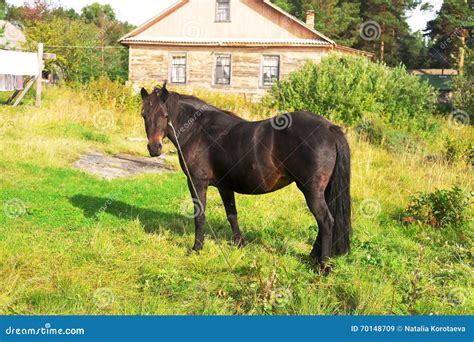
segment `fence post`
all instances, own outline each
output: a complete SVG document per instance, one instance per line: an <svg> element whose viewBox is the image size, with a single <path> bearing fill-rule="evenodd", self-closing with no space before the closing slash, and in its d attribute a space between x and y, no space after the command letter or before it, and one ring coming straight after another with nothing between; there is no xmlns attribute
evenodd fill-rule
<svg viewBox="0 0 474 342"><path fill-rule="evenodd" d="M39 43L38 46L38 62L39 66L38 75L36 82L36 106L39 107L41 106L41 102L42 84L43 61L43 53L44 47L43 43Z"/></svg>

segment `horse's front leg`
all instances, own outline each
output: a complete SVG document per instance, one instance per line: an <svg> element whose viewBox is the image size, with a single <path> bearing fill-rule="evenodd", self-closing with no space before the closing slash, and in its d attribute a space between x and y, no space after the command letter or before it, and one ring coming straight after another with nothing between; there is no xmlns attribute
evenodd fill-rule
<svg viewBox="0 0 474 342"><path fill-rule="evenodd" d="M194 181L194 187L192 182L188 178L188 186L190 190L193 200L194 208L195 232L195 242L193 250L197 252L203 250L204 240L205 215L208 184L207 182L199 181Z"/></svg>

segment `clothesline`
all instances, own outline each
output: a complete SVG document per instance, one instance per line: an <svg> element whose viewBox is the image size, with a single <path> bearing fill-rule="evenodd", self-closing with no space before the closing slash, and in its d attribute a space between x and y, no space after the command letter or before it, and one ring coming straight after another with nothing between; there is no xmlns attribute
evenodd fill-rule
<svg viewBox="0 0 474 342"><path fill-rule="evenodd" d="M64 45L46 45L45 48L75 48L90 49L124 49L127 47L113 46L82 46Z"/></svg>

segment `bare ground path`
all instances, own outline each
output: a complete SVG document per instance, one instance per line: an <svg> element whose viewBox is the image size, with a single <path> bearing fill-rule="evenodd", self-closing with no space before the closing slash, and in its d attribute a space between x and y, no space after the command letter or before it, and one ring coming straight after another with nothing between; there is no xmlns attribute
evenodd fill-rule
<svg viewBox="0 0 474 342"><path fill-rule="evenodd" d="M124 178L149 173L166 173L173 172L176 170L166 162L166 156L162 156L158 158L147 158L124 154L112 155L106 155L96 152L90 152L80 157L82 158L73 163L73 167L107 180L112 180L118 178Z"/></svg>

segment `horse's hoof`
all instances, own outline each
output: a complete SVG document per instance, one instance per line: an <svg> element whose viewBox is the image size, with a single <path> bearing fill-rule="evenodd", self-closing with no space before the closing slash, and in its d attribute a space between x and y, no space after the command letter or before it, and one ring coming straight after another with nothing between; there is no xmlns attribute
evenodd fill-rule
<svg viewBox="0 0 474 342"><path fill-rule="evenodd" d="M246 245L246 244L243 238L236 238L238 239L234 239L234 245L240 249L244 248Z"/></svg>
<svg viewBox="0 0 474 342"><path fill-rule="evenodd" d="M331 266L327 265L322 265L321 268L321 274L324 276L329 276L332 272L333 271Z"/></svg>
<svg viewBox="0 0 474 342"><path fill-rule="evenodd" d="M198 249L192 248L193 249L189 249L186 254L188 256L196 255L200 255L202 249Z"/></svg>

